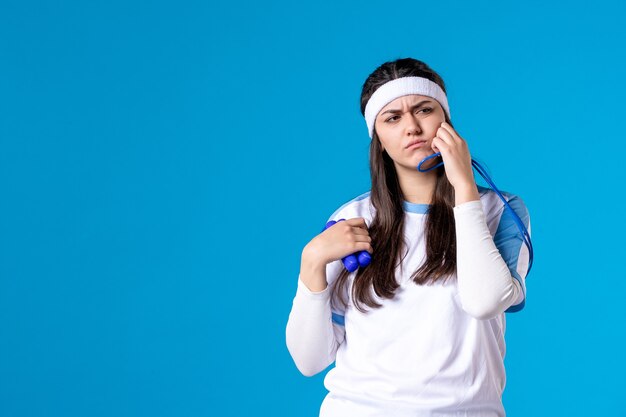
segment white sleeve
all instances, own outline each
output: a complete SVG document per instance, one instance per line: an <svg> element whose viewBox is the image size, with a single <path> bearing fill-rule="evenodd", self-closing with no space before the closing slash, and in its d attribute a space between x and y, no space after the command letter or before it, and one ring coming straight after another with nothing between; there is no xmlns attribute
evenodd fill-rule
<svg viewBox="0 0 626 417"><path fill-rule="evenodd" d="M520 282L513 277L510 269L496 245L487 225L482 203L479 199L460 204L454 207L457 253L457 273L459 297L463 309L472 316L478 319L488 319L497 316L519 301L524 295Z"/></svg>
<svg viewBox="0 0 626 417"><path fill-rule="evenodd" d="M335 323L333 317L344 318L331 312L331 284L327 286L322 292L313 292L303 283L299 275L296 294L294 298L286 329L286 339L287 347L297 367L304 376L312 376L326 369L335 359L337 350L345 337L345 330L343 324ZM337 263L342 264L338 261L327 264L327 271L332 268L337 269Z"/></svg>

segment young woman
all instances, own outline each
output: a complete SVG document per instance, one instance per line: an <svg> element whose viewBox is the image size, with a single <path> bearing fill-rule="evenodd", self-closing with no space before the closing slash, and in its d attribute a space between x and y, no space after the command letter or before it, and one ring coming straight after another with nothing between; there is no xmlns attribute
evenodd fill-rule
<svg viewBox="0 0 626 417"><path fill-rule="evenodd" d="M468 143L453 129L443 79L427 65L418 60L408 58L384 63L369 76L362 87L361 107L371 139L370 150L371 190L344 203L328 219L341 220L314 237L303 249L296 293L286 328L286 345L298 369L306 376L316 375L334 362L323 383L329 391L320 408L320 417L393 417L452 416L477 417L506 416L501 399L505 383L505 313L523 309L526 291L525 280L529 264L529 252L509 210L493 190L475 184ZM342 257L362 251L371 253L371 263L351 273L343 266ZM515 194L501 192L530 233L530 217L522 200ZM442 154L423 163L422 171L443 162L445 164L424 173L416 168L420 162L437 151Z"/></svg>

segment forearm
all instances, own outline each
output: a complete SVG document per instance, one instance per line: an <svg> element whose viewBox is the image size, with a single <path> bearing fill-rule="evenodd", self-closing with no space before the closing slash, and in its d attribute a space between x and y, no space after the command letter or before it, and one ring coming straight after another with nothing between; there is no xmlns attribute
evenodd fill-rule
<svg viewBox="0 0 626 417"><path fill-rule="evenodd" d="M469 314L480 319L491 318L503 312L518 299L522 290L511 275L510 271L495 244L488 227L479 194L476 189L476 199L470 199L473 195L473 190L466 190L457 195L457 204L454 208L457 250L457 273L459 297L463 308Z"/></svg>
<svg viewBox="0 0 626 417"><path fill-rule="evenodd" d="M326 274L325 269L321 270L317 269L307 270L303 269L299 277L297 290L289 317L286 330L286 341L288 349L297 367L301 373L307 376L312 376L322 371L334 361L338 345L333 328L330 301L331 291L327 284L322 291L311 291L304 282L305 278L310 282L317 282L321 279L326 283Z"/></svg>
<svg viewBox="0 0 626 417"><path fill-rule="evenodd" d="M301 257L301 265L299 278L311 292L320 292L327 288L326 269L326 264L315 260L306 254L306 247Z"/></svg>

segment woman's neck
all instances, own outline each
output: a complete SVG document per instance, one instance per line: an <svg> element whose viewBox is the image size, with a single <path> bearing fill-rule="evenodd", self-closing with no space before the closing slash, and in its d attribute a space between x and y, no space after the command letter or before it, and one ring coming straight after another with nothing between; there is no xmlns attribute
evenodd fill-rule
<svg viewBox="0 0 626 417"><path fill-rule="evenodd" d="M435 170L428 172L420 172L416 169L413 171L400 170L396 169L401 190L403 194L403 199L411 203L420 204L431 204L437 180L437 178Z"/></svg>

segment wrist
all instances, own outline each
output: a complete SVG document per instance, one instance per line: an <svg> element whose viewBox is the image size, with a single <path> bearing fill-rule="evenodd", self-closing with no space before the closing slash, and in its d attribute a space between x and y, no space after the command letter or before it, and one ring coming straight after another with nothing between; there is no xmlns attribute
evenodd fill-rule
<svg viewBox="0 0 626 417"><path fill-rule="evenodd" d="M480 195L478 191L477 185L474 183L465 183L465 184L455 187L455 207L466 202L480 200Z"/></svg>
<svg viewBox="0 0 626 417"><path fill-rule="evenodd" d="M314 271L325 270L327 262L325 262L318 257L313 253L311 251L310 247L306 246L302 252L301 261L301 269L303 269L314 272Z"/></svg>

